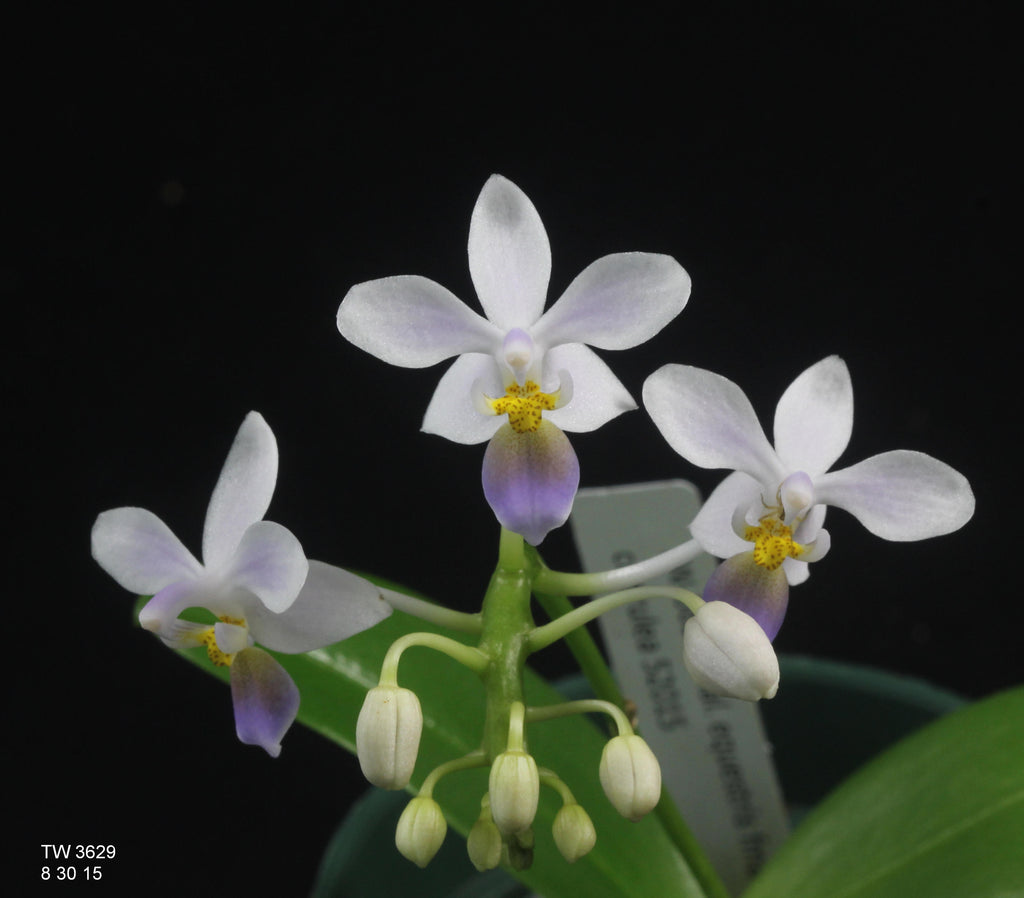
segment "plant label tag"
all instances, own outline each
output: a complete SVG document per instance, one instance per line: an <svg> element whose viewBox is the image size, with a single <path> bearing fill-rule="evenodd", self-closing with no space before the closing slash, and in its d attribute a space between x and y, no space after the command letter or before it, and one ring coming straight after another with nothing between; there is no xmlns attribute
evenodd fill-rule
<svg viewBox="0 0 1024 898"><path fill-rule="evenodd" d="M665 787L727 887L738 895L787 836L789 821L757 704L712 695L696 686L683 664L683 625L692 612L676 600L658 598L634 602L600 616L599 623L612 670L624 695L635 704L639 730L660 761ZM688 526L702 504L696 488L687 481L675 480L613 487L579 489L571 517L571 527L584 571L591 572L624 566L667 550L689 538ZM650 583L680 586L700 594L717 561L706 553Z"/></svg>

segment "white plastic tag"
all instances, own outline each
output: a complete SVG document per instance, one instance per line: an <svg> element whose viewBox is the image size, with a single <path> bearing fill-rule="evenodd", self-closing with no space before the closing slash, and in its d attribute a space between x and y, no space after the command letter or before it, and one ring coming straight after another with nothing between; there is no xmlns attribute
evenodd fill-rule
<svg viewBox="0 0 1024 898"><path fill-rule="evenodd" d="M682 627L691 612L675 600L658 598L635 602L601 616L599 620L610 663L623 694L636 704L639 730L661 762L664 784L728 889L739 894L788 834L788 820L757 704L710 695L695 685L683 665ZM570 522L584 570L590 572L625 566L669 549L688 538L688 525L702 504L693 484L676 480L605 488L585 488L578 492ZM651 582L680 586L700 593L716 562L712 557L705 555Z"/></svg>

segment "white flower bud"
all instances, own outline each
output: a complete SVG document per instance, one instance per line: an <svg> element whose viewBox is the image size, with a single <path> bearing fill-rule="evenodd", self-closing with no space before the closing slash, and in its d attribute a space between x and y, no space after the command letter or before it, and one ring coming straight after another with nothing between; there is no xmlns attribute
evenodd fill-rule
<svg viewBox="0 0 1024 898"><path fill-rule="evenodd" d="M402 855L422 868L427 866L440 848L446 835L447 825L441 808L432 798L420 795L412 799L401 814L396 830L395 844Z"/></svg>
<svg viewBox="0 0 1024 898"><path fill-rule="evenodd" d="M500 832L488 813L479 818L469 832L467 839L467 850L471 861L479 872L484 872L498 866L501 860L503 840Z"/></svg>
<svg viewBox="0 0 1024 898"><path fill-rule="evenodd" d="M571 803L563 806L556 815L553 825L553 835L556 845L567 862L572 863L590 852L596 843L596 831L590 817L579 804Z"/></svg>
<svg viewBox="0 0 1024 898"><path fill-rule="evenodd" d="M660 766L654 754L642 738L634 734L615 736L605 745L600 762L599 773L601 783L607 797L620 814L632 821L638 821L656 806L660 798L661 788L661 775Z"/></svg>
<svg viewBox="0 0 1024 898"><path fill-rule="evenodd" d="M499 754L492 764L489 780L489 791L491 814L499 830L505 834L520 832L531 825L536 814L539 800L539 773L535 760L527 752L520 750L509 750Z"/></svg>
<svg viewBox="0 0 1024 898"><path fill-rule="evenodd" d="M375 687L367 693L356 724L356 747L361 768L367 780L378 787L395 790L405 788L409 783L417 756L423 721L419 700L411 690L392 685Z"/></svg>
<svg viewBox="0 0 1024 898"><path fill-rule="evenodd" d="M773 697L777 692L780 675L778 661L771 643L761 626L746 613L723 601L712 601L703 605L684 627L684 664L697 685L714 694L752 701Z"/></svg>

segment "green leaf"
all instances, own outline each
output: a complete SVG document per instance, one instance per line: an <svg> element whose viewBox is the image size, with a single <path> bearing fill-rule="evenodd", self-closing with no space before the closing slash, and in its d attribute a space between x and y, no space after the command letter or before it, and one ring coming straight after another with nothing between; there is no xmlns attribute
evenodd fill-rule
<svg viewBox="0 0 1024 898"><path fill-rule="evenodd" d="M571 865L562 858L551 837L551 826L561 802L552 790L542 789L540 806L534 825L536 844L533 867L517 876L545 898L627 898L633 896L668 898L703 898L704 893L654 815L634 824L625 820L612 809L598 780L599 759L607 736L590 720L579 715L531 725L528 732L530 749L540 765L558 773L593 820L599 837L592 853ZM389 645L404 633L430 631L468 642L469 638L428 624L397 611L384 622L341 643L303 655L272 654L289 672L301 691L300 721L353 752L355 723L367 689L377 684L381 662ZM403 654L399 680L418 694L424 711L424 727L413 783L416 787L435 766L480 747L484 710L484 689L476 676L446 656L418 646ZM487 770L476 770L445 777L434 792L452 827L465 835L480 814L480 800L487 788ZM532 671L526 671L526 700L533 705L561 702L566 699ZM429 881L437 871L423 872L399 855L389 838L385 863L408 870L408 886L425 895L415 884ZM230 668L214 668L201 648L179 653L227 681ZM339 894L358 896L350 882L338 882ZM478 875L465 859L466 874Z"/></svg>
<svg viewBox="0 0 1024 898"><path fill-rule="evenodd" d="M745 893L743 898L885 898L924 895L934 898L1004 898L1024 895L1024 688L1019 688L962 708L907 738L861 769L811 813Z"/></svg>

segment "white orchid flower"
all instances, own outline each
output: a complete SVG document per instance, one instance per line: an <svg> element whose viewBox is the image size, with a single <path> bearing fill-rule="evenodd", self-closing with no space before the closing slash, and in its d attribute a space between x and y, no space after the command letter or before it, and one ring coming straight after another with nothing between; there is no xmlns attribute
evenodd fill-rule
<svg viewBox="0 0 1024 898"><path fill-rule="evenodd" d="M231 683L237 733L243 743L259 745L277 757L281 739L295 718L299 701L298 690L282 666L253 643L286 653L301 653L344 639L383 620L391 611L372 584L348 572L317 561L307 561L298 540L283 526L263 520L277 482L278 452L275 437L263 417L251 411L238 432L208 506L203 535L203 564L198 561L160 518L143 508L125 507L100 513L92 530L92 556L122 587L137 595L153 596L140 612L140 623L174 649L205 645L212 663L231 666ZM204 608L216 617L216 623L204 624L181 620L178 616L188 608Z"/></svg>
<svg viewBox="0 0 1024 898"><path fill-rule="evenodd" d="M807 369L787 388L777 406L774 423L775 445L770 444L747 397L735 383L710 371L683 365L666 365L650 376L643 387L644 406L671 447L690 462L704 468L725 468L734 470L712 493L689 528L704 550L728 561L719 567L703 597L709 601L722 597L751 614L773 638L785 612L789 585L800 583L808 577L808 563L824 556L831 540L823 526L827 506L841 507L856 517L870 532L887 540L911 542L960 529L973 515L974 497L967 479L950 466L926 454L909 450L888 451L841 470L829 470L848 445L853 423L852 385L846 364L832 355ZM731 590L748 596L745 602L723 594Z"/></svg>
<svg viewBox="0 0 1024 898"><path fill-rule="evenodd" d="M689 298L690 279L670 256L635 252L607 255L588 266L545 313L544 308L551 267L549 239L534 205L515 184L496 174L486 182L471 217L468 248L470 272L485 316L478 314L437 283L420 276L390 277L355 285L341 303L337 318L339 332L355 345L393 365L423 368L457 356L442 378L428 406L422 429L468 445L490 440L483 469L484 492L501 525L522 534L534 545L568 517L579 481L578 461L563 431L589 432L636 405L626 388L591 349L627 349L650 339L681 311Z"/></svg>

